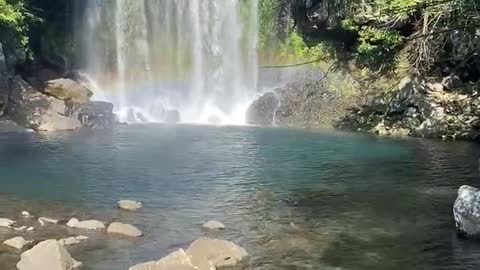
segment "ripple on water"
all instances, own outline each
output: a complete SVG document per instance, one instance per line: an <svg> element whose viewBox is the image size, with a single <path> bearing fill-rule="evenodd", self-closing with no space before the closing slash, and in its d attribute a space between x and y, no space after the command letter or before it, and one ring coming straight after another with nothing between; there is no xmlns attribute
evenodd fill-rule
<svg viewBox="0 0 480 270"><path fill-rule="evenodd" d="M479 150L477 145L466 143L453 144L420 140L388 140L355 134L269 128L146 125L120 127L112 131L85 131L45 134L23 134L16 136L0 136L0 159L2 188L0 198L0 217L20 218L20 211L27 210L35 215L64 219L74 216L81 219L93 218L107 221L118 220L135 225L145 233L146 237L130 240L114 238L100 234L92 235L92 241L70 248L74 257L84 262L87 270L126 269L133 264L158 258L189 243L204 233L200 227L207 220L219 220L227 226L226 230L213 235L231 240L245 247L251 253L251 269L349 269L354 270L391 269L479 269L480 245L455 238L450 210L459 185L477 183ZM115 207L118 199L132 199L144 202L144 208L134 213L120 211ZM31 236L39 239L75 233L58 227L43 228ZM0 251L0 269L12 269L20 256ZM0 241L9 238L13 233L0 231Z"/></svg>

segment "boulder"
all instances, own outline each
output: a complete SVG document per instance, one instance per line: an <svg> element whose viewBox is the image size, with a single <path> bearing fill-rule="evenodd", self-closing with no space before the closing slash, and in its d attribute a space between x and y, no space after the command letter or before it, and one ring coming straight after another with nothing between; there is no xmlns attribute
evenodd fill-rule
<svg viewBox="0 0 480 270"><path fill-rule="evenodd" d="M140 202L129 200L121 200L117 202L118 207L123 210L131 211L135 211L141 208L142 208L142 203Z"/></svg>
<svg viewBox="0 0 480 270"><path fill-rule="evenodd" d="M62 246L55 240L47 240L38 244L31 249L25 252L21 255L21 259L17 266L18 270L71 270L80 267L82 263L77 261L73 259L66 249Z"/></svg>
<svg viewBox="0 0 480 270"><path fill-rule="evenodd" d="M77 111L77 117L80 122L84 126L92 128L109 128L113 125L115 120L115 116L113 112L114 105L112 103L100 101L93 101L82 104L78 109L71 109Z"/></svg>
<svg viewBox="0 0 480 270"><path fill-rule="evenodd" d="M77 82L71 79L66 79L62 78L62 79L51 80L46 82L45 85L44 92L49 95L61 100L65 101L69 101L78 104L82 104L90 101L90 97L94 94L89 89Z"/></svg>
<svg viewBox="0 0 480 270"><path fill-rule="evenodd" d="M247 123L253 125L270 126L274 124L275 111L277 110L280 104L280 101L275 93L270 92L265 94L251 104L247 111L246 119Z"/></svg>
<svg viewBox="0 0 480 270"><path fill-rule="evenodd" d="M169 255L163 258L158 261L153 261L136 265L129 268L129 270L203 270L201 269L197 269L192 263L189 256L185 252L184 250L180 249L179 251L173 252Z"/></svg>
<svg viewBox="0 0 480 270"><path fill-rule="evenodd" d="M191 244L187 250L185 251L181 249L157 261L153 261L133 266L128 270L216 270L239 269L243 269L245 261L248 255L246 251L242 248L229 241L207 238L200 238Z"/></svg>
<svg viewBox="0 0 480 270"><path fill-rule="evenodd" d="M107 229L107 232L113 234L120 234L126 236L135 237L139 237L143 235L143 233L137 228L129 224L126 224L118 222L114 222L109 225Z"/></svg>
<svg viewBox="0 0 480 270"><path fill-rule="evenodd" d="M18 76L16 76L12 81L11 93L9 97L8 114L11 119L24 127L39 131L73 130L81 126L78 120L65 116L65 106L64 102L54 98L51 98L35 90Z"/></svg>
<svg viewBox="0 0 480 270"><path fill-rule="evenodd" d="M466 185L462 185L458 191L458 195L453 207L453 212L457 230L460 234L471 237L480 237L480 190L474 187Z"/></svg>
<svg viewBox="0 0 480 270"><path fill-rule="evenodd" d="M219 222L214 220L210 220L202 225L203 228L205 229L216 230L220 230L225 228L225 225Z"/></svg>
<svg viewBox="0 0 480 270"><path fill-rule="evenodd" d="M165 123L171 124L175 124L180 122L181 118L180 116L180 112L177 110L166 110L164 113L164 119Z"/></svg>
<svg viewBox="0 0 480 270"><path fill-rule="evenodd" d="M31 243L31 241L27 241L22 237L14 237L14 238L4 241L3 244L10 247L20 250L24 248L27 245Z"/></svg>
<svg viewBox="0 0 480 270"><path fill-rule="evenodd" d="M87 220L85 221L80 221L75 223L72 227L75 228L89 230L101 230L105 229L105 225L103 222L96 220Z"/></svg>
<svg viewBox="0 0 480 270"><path fill-rule="evenodd" d="M186 251L186 255L190 256L192 263L196 266L198 270L202 270L217 269L215 270L229 269L235 267L241 269L248 255L245 249L229 241L202 237L192 243Z"/></svg>
<svg viewBox="0 0 480 270"><path fill-rule="evenodd" d="M65 224L69 227L74 227L78 222L79 224L79 220L75 218L72 218Z"/></svg>
<svg viewBox="0 0 480 270"><path fill-rule="evenodd" d="M2 218L0 218L0 227L11 228L12 228L12 227L16 222L10 219Z"/></svg>
<svg viewBox="0 0 480 270"><path fill-rule="evenodd" d="M22 211L21 213L22 217L23 217L27 218L32 217L30 213L27 211Z"/></svg>
<svg viewBox="0 0 480 270"><path fill-rule="evenodd" d="M81 241L75 237L70 237L66 238L60 239L58 241L60 245L64 246L68 246L72 245L79 244Z"/></svg>

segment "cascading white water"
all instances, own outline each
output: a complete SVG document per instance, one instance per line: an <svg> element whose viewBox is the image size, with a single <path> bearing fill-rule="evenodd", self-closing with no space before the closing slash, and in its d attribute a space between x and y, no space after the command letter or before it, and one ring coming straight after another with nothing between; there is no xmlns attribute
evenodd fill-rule
<svg viewBox="0 0 480 270"><path fill-rule="evenodd" d="M96 84L94 99L105 99L115 104L117 113L122 121L133 122L163 121L165 110L176 110L180 112L182 122L201 123L244 124L246 108L256 94L257 70L256 46L257 42L257 0L87 0L81 8L79 37L83 50L79 61L83 70Z"/></svg>

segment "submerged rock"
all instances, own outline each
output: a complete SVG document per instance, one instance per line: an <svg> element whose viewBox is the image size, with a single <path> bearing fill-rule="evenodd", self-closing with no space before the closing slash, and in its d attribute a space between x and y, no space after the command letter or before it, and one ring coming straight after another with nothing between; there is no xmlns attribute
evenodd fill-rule
<svg viewBox="0 0 480 270"><path fill-rule="evenodd" d="M57 220L52 218L43 217L39 217L41 218L38 218L38 222L43 226L47 223L56 224L60 221Z"/></svg>
<svg viewBox="0 0 480 270"><path fill-rule="evenodd" d="M79 267L83 264L73 259L66 249L62 246L55 240L47 240L38 244L31 249L25 252L21 255L21 259L17 266L18 270L72 270Z"/></svg>
<svg viewBox="0 0 480 270"><path fill-rule="evenodd" d="M16 222L13 220L5 218L0 218L0 227L11 228L12 228L12 227Z"/></svg>
<svg viewBox="0 0 480 270"><path fill-rule="evenodd" d="M270 92L265 94L258 99L253 102L248 109L246 117L247 124L255 125L270 126L274 123L275 112L278 108L280 104L280 100L278 99L276 93Z"/></svg>
<svg viewBox="0 0 480 270"><path fill-rule="evenodd" d="M20 250L24 248L27 245L31 243L31 241L27 241L22 237L18 237L20 236L4 241L3 244L16 249Z"/></svg>
<svg viewBox="0 0 480 270"><path fill-rule="evenodd" d="M66 226L70 227L74 227L78 222L79 224L79 220L75 218L71 218L66 224Z"/></svg>
<svg viewBox="0 0 480 270"><path fill-rule="evenodd" d="M75 228L89 230L101 230L105 229L105 225L103 222L96 220L88 220L84 221L80 221L72 225L74 226L71 227Z"/></svg>
<svg viewBox="0 0 480 270"><path fill-rule="evenodd" d="M139 209L143 206L141 202L134 201L130 200L121 200L117 202L118 207L123 210L131 211L135 211Z"/></svg>
<svg viewBox="0 0 480 270"><path fill-rule="evenodd" d="M118 222L114 222L109 225L107 229L107 232L113 234L118 234L131 237L139 237L143 235L143 233L137 228L132 225Z"/></svg>
<svg viewBox="0 0 480 270"><path fill-rule="evenodd" d="M480 190L472 186L464 185L459 188L458 192L458 196L454 204L453 208L453 212L457 230L460 234L465 235L471 237L480 237Z"/></svg>
<svg viewBox="0 0 480 270"><path fill-rule="evenodd" d="M26 231L27 230L27 226L20 226L22 227L14 228L12 229L15 231Z"/></svg>
<svg viewBox="0 0 480 270"><path fill-rule="evenodd" d="M204 229L217 230L225 229L225 225L220 222L214 220L210 220L202 225L202 226Z"/></svg>
<svg viewBox="0 0 480 270"><path fill-rule="evenodd" d="M72 245L79 244L81 241L75 237L70 237L66 238L60 239L58 241L60 245L64 246L68 246Z"/></svg>

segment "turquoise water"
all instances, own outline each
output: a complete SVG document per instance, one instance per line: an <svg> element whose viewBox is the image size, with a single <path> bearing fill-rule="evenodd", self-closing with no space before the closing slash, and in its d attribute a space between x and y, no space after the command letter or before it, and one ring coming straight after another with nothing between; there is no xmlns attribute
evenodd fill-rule
<svg viewBox="0 0 480 270"><path fill-rule="evenodd" d="M226 223L227 230L214 236L231 240L245 247L251 255L250 269L403 269L478 269L480 265L480 243L458 239L455 234L451 211L457 188L463 184L479 185L478 165L479 145L463 142L444 142L412 139L404 140L389 140L356 134L302 130L233 127L140 125L119 127L110 131L83 130L71 133L30 134L0 133L0 216L18 219L19 211L30 210L33 214L65 219L69 217L94 218L106 221L117 220L137 225L147 236L133 241L89 233L91 240L69 249L75 258L85 263L85 270L127 269L134 264L159 258L203 235L200 225L211 218ZM78 233L58 226L41 228L25 237L37 239ZM143 200L145 207L138 213L121 213L115 207L118 199ZM0 250L0 269L13 269L19 255ZM0 241L12 237L11 232L0 230Z"/></svg>

